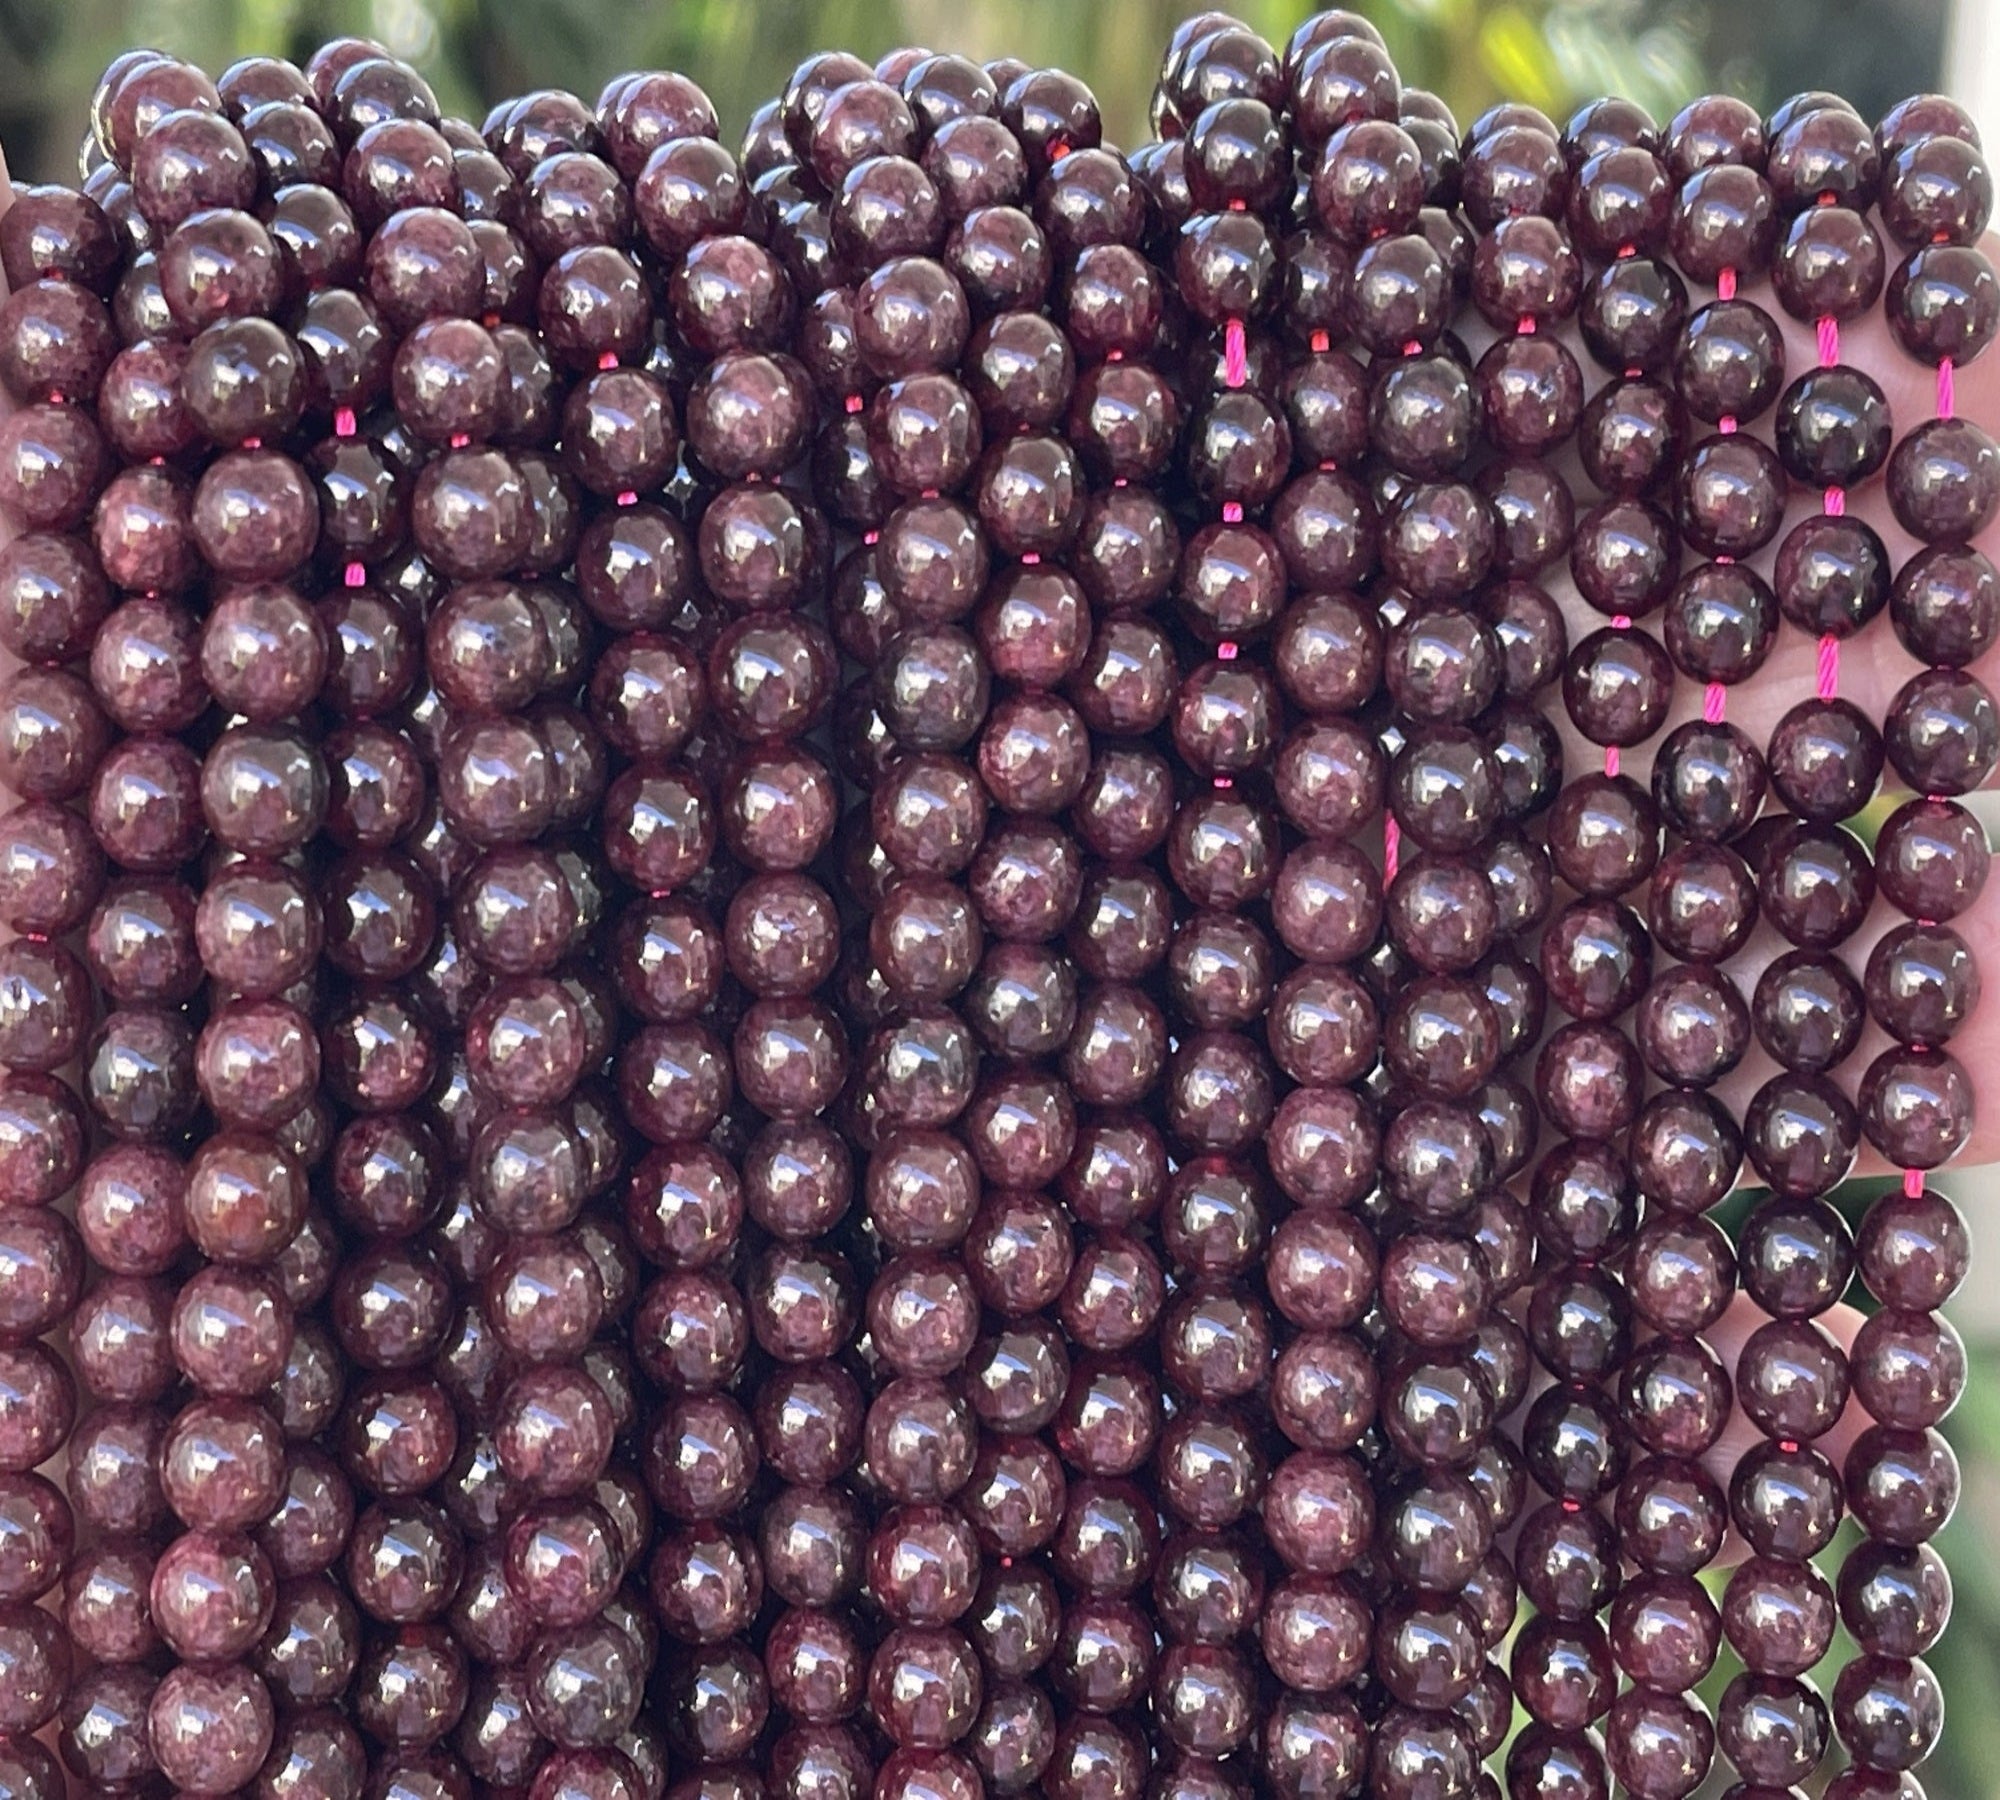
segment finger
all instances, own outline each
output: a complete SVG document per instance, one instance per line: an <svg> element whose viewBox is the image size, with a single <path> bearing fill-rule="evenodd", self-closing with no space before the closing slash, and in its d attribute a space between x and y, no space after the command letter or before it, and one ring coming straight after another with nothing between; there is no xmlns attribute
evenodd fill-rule
<svg viewBox="0 0 2000 1800"><path fill-rule="evenodd" d="M1989 1085L1983 1072L2000 1067L2000 1004L1981 997L1956 1035L1940 1047L1957 1057L1979 1085ZM1711 1088L1716 1100L1739 1120L1760 1086L1782 1071L1779 1064L1755 1040L1742 1060ZM1721 969L1746 1001L1753 1002L1761 974L1791 946L1768 924L1758 924L1744 948ZM1879 895L1864 925L1836 952L1859 981L1864 979L1871 954L1882 938L1909 921ZM1989 968L2000 954L2000 907L1983 900L1949 924L1964 941L1977 967ZM1894 1046L1891 1037L1870 1019L1851 1053L1827 1076L1853 1100L1863 1075L1878 1055ZM1953 1164L1967 1166L2000 1160L2000 1107L1989 1103L1975 1107L1972 1134ZM1853 1173L1868 1176L1896 1172L1865 1142ZM1747 1166L1740 1177L1747 1184L1758 1179Z"/></svg>
<svg viewBox="0 0 2000 1800"><path fill-rule="evenodd" d="M1937 413L1937 372L1900 349L1879 306L1839 329L1839 360L1869 374L1884 389L1898 438ZM1754 678L1727 692L1726 715L1761 747L1787 711L1816 692L1818 646L1816 638L1784 623L1768 658ZM1887 616L1879 616L1866 631L1840 647L1839 691L1873 719L1883 719L1899 689L1924 666L1898 642ZM1898 569L1923 547L1897 523L1888 499L1886 473L1880 471L1844 494L1846 508L1882 536L1890 568ZM1761 305L1782 328L1786 382L1818 364L1819 350L1815 326L1787 315L1764 280L1739 289L1740 297ZM1962 416L2000 423L2000 357L1987 356L1955 372L1956 410ZM1672 728L1701 716L1703 695L1698 683L1678 681L1666 728L1649 741L1621 752L1621 766L1641 782L1648 780L1657 745ZM1793 483L1782 527L1765 547L1741 561L1771 582L1779 549L1798 523L1824 510L1823 492ZM1542 581L1564 612L1572 643L1609 623L1579 596L1565 563L1543 571ZM1603 751L1574 732L1558 700L1549 710L1564 739L1569 766L1580 769L1602 760ZM1560 463L1578 498L1579 511L1593 503L1596 493L1571 449ZM1745 434L1772 443L1776 407L1740 427ZM2000 644L1973 667L1991 685L2000 679ZM1578 338L1568 340L1597 385L1617 377L1591 366ZM2000 523L1974 540L1989 556L2000 550ZM1988 234L1986 249L2000 258L2000 234ZM1713 296L1696 291L1689 304L1697 307ZM1690 420L1691 435L1705 435L1709 427ZM1661 495L1656 502L1671 508L1672 495Z"/></svg>
<svg viewBox="0 0 2000 1800"><path fill-rule="evenodd" d="M1771 1319L1746 1293L1738 1293L1721 1319L1704 1337L1729 1373L1734 1388L1746 1343ZM1731 1414L1723 1433L1702 1459L1705 1469L1727 1494L1742 1457L1769 1441L1733 1397ZM1837 1425L1812 1445L1840 1470L1853 1443L1872 1421L1851 1394ZM1814 1320L1848 1353L1864 1320L1860 1311L1841 1303ZM1728 1568L1748 1557L1751 1548L1731 1526L1723 1548L1711 1567Z"/></svg>
<svg viewBox="0 0 2000 1800"><path fill-rule="evenodd" d="M1725 715L1761 747L1788 710L1819 692L1819 644L1811 635L1786 622L1758 675L1725 695ZM1939 397L1936 371L1908 356L1896 343L1880 307L1840 330L1838 359L1866 371L1884 388L1899 436L1935 414ZM1841 648L1836 690L1874 721L1886 718L1901 687L1923 667L1900 643L1886 614ZM1891 567L1899 567L1922 548L1894 519L1883 472L1845 494L1847 509L1880 532ZM1642 784L1649 782L1657 747L1674 727L1702 715L1704 696L1697 682L1678 680L1667 725L1648 742L1620 752L1619 767ZM1788 379L1819 364L1821 348L1813 325L1787 316L1766 283L1744 289L1782 325ZM1956 376L1956 411L2000 423L2000 358L1980 358ZM1984 1069L2000 1050L2000 1007L1976 1009L1952 1047L1969 1069ZM1770 962L1791 947L1764 925L1725 970L1747 1000ZM1566 564L1545 572L1544 583L1563 609L1573 643L1608 622L1580 598ZM1784 524L1766 547L1745 561L1768 579L1787 532L1826 507L1825 493L1793 484ZM1756 1047L1717 1089L1718 1098L1738 1115L1778 1066ZM1902 921L1895 909L1880 901L1861 930L1840 952L1859 979L1875 944ZM1550 694L1546 710L1563 736L1567 767L1579 770L1604 763L1604 751L1577 733L1558 698ZM1976 952L2000 939L2000 893L1995 893L1954 922ZM1890 1039L1872 1024L1837 1074L1849 1093ZM1987 1107L1960 1159L1972 1163L2000 1157L2000 1119ZM1566 469L1583 508L1595 493L1572 454ZM1767 443L1772 439L1775 407L1744 428ZM1980 664L2000 681L1999 645ZM2000 548L2000 526L1978 540L1989 552ZM1859 1172L1883 1169L1880 1158L1866 1151ZM2000 237L1991 237L1988 248L2000 255Z"/></svg>

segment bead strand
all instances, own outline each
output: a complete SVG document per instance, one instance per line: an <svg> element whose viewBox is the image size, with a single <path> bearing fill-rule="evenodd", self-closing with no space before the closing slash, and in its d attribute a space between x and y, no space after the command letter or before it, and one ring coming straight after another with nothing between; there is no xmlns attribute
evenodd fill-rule
<svg viewBox="0 0 2000 1800"><path fill-rule="evenodd" d="M1271 504L1271 524L1293 592L1271 635L1271 670L1297 721L1278 748L1272 777L1283 820L1305 840L1291 855L1345 846L1382 815L1387 759L1361 713L1382 682L1383 628L1357 591L1377 560L1372 502L1351 471L1365 444L1357 425L1367 379L1358 361L1334 340L1346 333L1334 297L1352 256L1344 239L1319 226L1296 234L1284 244L1291 359L1282 380L1295 474ZM1347 947L1304 940L1286 946L1303 956L1271 1000L1266 1036L1281 1075L1299 1084L1281 1099L1266 1144L1275 1180L1296 1209L1276 1223L1263 1254L1265 1285L1283 1325L1272 1385L1272 1414L1297 1455L1327 1459L1352 1453L1382 1412L1382 1385L1359 1327L1375 1296L1379 1257L1374 1237L1352 1209L1366 1196L1381 1132L1364 1085L1378 1058L1381 1019L1375 998L1356 971L1365 941ZM1372 1658L1373 1597L1357 1571L1292 1565L1265 1602L1260 1638L1266 1667L1286 1686L1262 1733L1265 1774L1287 1792L1362 1765L1366 1738L1348 1688ZM1407 1559L1423 1560L1435 1506L1454 1524L1449 1476L1443 1490L1414 1483L1383 1510L1391 1542Z"/></svg>
<svg viewBox="0 0 2000 1800"><path fill-rule="evenodd" d="M1936 1310L1965 1274L1964 1222L1924 1182L1971 1138L1971 1080L1950 1047L1979 991L1962 929L1989 855L1963 799L2000 763L2000 719L1970 669L2000 635L2000 580L1970 543L2000 505L2000 454L1958 410L1958 377L2000 326L2000 287L1978 250L1992 187L1964 112L1923 96L1869 128L1832 96L1692 102L1661 129L1630 103L1493 108L1464 133L1355 13L1327 11L1278 46L1217 11L1174 30L1140 149L1110 149L1089 91L1059 71L910 50L809 58L730 154L699 88L662 70L502 101L477 130L365 40L204 74L149 51L108 69L71 189L22 190L1 226L0 378L16 405L0 435L0 642L25 665L0 686L0 1198L0 1610L3 1779L93 1786L662 1800L669 1771L697 1800L964 1800L1038 1787L1057 1800L1598 1793L1682 1800L1721 1748L1748 1791L1812 1784L1836 1735L1835 1800L1909 1799L1941 1714L1926 1656L1950 1606L1932 1539L1958 1488L1942 1437L1964 1358ZM1852 364L1875 306L1938 393L1899 443L1881 383ZM1753 1324L1732 1386L1757 1434L1724 1490L1707 1474L1732 1393L1711 1343L1740 1285ZM1828 1198L1865 1139L1905 1173L1852 1240ZM1804 671L1765 746L1744 733L1771 666ZM1844 1352L1829 1319L1855 1267L1883 1304ZM1769 1188L1734 1245L1711 1217L1744 1166ZM1871 720L1881 629L1920 665ZM1918 551L1894 572L1874 519L1875 475ZM1849 1508L1866 1533L1835 1586L1814 1564ZM1710 1719L1695 1695L1725 1640L1746 1664ZM1871 1020L1892 1038L1849 1100L1839 1072ZM1871 855L1850 827L1888 772L1898 791ZM1722 1100L1751 1047L1776 1062L1739 1117ZM1827 1451L1850 1389L1872 1420L1839 1469ZM1711 1601L1704 1577L1732 1526L1751 1551ZM1819 1694L1837 1611L1862 1654ZM1566 779L1554 685L1593 764ZM1755 976L1739 961L1760 922L1790 943ZM1877 888L1906 918L1855 954ZM1812 335L1789 384L1778 309ZM68 1508L32 1468L67 1446ZM1569 642L1557 558L1591 622Z"/></svg>
<svg viewBox="0 0 2000 1800"><path fill-rule="evenodd" d="M1972 1125L1971 1079L1945 1046L1963 1015L1969 964L1951 927L1920 913L1882 938L1871 951L1863 980L1870 1015L1896 1042L1865 1071L1858 1091L1863 1130L1872 1146L1905 1171L1902 1186L1871 1207L1857 1242L1858 1269L1881 1308L1862 1325L1849 1356L1854 1393L1872 1423L1848 1456L1849 1500L1868 1537L1848 1554L1837 1585L1841 1613L1860 1649L1833 1684L1832 1724L1853 1764L1832 1786L1843 1800L1913 1788L1909 1771L1933 1749L1942 1727L1942 1695L1923 1658L1950 1612L1950 1581L1926 1541L1955 1484L1955 1468L1935 1429L1962 1391L1966 1363L1955 1333L1933 1310L1959 1280L1962 1224L1950 1202L1926 1187L1923 1172L1956 1155ZM1914 330L1894 299L1887 311L1902 348L1936 369L1936 413L1890 455L1890 499L1899 521L1925 544L1891 588L1890 606L1905 646L1932 666L1910 679L1890 702L1883 733L1889 766L1926 811L1984 782L1998 752L1990 695L1964 668L1959 643L1937 635L1910 603L1976 558L1967 541L1982 515L1935 521L1911 505L1910 458L1919 439L1956 432L1955 367L1984 350L1993 329L1957 297L1927 328ZM1982 227L1990 188L1969 123L1942 101L1896 109L1875 131L1884 166L1879 203L1883 226L1910 255L1894 277L1900 297L1928 271L1977 281L1985 261L1971 245ZM1892 859L1883 885L1900 910L1924 906ZM1895 1487L1899 1459L1911 1472L1916 1510L1881 1503ZM1939 110L1938 133L1912 146L1910 131ZM1977 616L1955 593L1954 624L1977 631Z"/></svg>
<svg viewBox="0 0 2000 1800"><path fill-rule="evenodd" d="M89 1211L79 1202L75 1228L47 1204L58 1192L31 1184L63 1174L48 1130L77 1105L60 1072L81 1050L95 1010L90 975L63 944L9 916L16 937L0 951L0 1078L17 1132L12 1183L22 1205L7 1218L4 1299L14 1379L39 1373L33 1342L66 1322L80 1386L95 1400L116 1402L112 1388L134 1385L133 1401L154 1401L173 1373L165 1341L165 1297L155 1279L177 1246L179 1223L132 1235L130 1268L97 1280L82 1300L87 1255L100 1270L118 1260L116 1207ZM9 1763L23 1780L60 1784L53 1756L26 1736L66 1706L88 1716L102 1694L105 1714L126 1727L150 1697L151 1683L133 1665L157 1643L147 1615L154 1557L147 1545L120 1532L78 1552L77 1511L56 1487L18 1460L26 1444L13 1444L0 1488L12 1554L5 1559L4 1598L11 1632L36 1674L7 1722ZM30 663L10 676L0 701L0 768L9 791L29 801L59 803L84 793L110 740L110 725L84 679L66 669ZM0 453L0 489L11 512L30 529L61 530L79 525L104 475L105 447L81 408L52 403L24 407L9 421ZM10 290L41 281L74 281L102 292L114 278L120 247L79 196L44 190L16 197L24 216L0 236ZM61 1582L63 1642L20 1612ZM103 1665L61 1693L47 1679L73 1645ZM79 1130L72 1150L80 1167L84 1138ZM163 1154L170 1182L180 1165Z"/></svg>

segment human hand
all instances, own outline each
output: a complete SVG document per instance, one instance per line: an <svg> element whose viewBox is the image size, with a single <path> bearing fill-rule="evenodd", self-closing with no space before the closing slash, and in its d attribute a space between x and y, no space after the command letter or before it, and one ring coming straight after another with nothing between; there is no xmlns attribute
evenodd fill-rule
<svg viewBox="0 0 2000 1800"><path fill-rule="evenodd" d="M1887 397L1897 440L1940 411L1939 373L1897 345L1879 305L1838 331L1836 360L1869 374ZM1972 1136L1950 1166L1977 1222L1982 1177L1967 1174L2000 1158L2000 1006L1978 1002L1948 1046L1971 1076L1976 1105ZM1726 691L1726 718L1761 749L1788 710L1820 690L1820 648L1810 636L1786 624L1756 677ZM1900 643L1886 611L1838 648L1837 693L1880 727L1905 684L1927 666ZM1892 569L1899 569L1923 548L1894 518L1883 472L1845 494L1846 509L1880 534ZM1949 396L1954 411L2000 436L2000 357L1988 355L1954 371ZM1760 303L1785 333L1785 383L1822 361L1822 347L1812 324L1790 318L1761 280L1740 290L1740 297ZM1655 752L1674 728L1703 716L1704 695L1697 683L1678 680L1667 726L1645 744L1622 752L1620 768L1643 786L1650 783ZM1746 1342L1769 1318L1747 1294L1739 1290L1723 1318L1704 1336L1734 1378ZM2000 950L2000 889L1990 888L1952 923L1979 968L1991 967ZM1771 925L1760 922L1741 951L1721 967L1747 1002L1765 970L1791 947ZM1712 1091L1736 1119L1780 1065L1754 1041L1745 1057ZM1906 919L1879 893L1864 924L1836 953L1860 982L1876 944ZM1729 1426L1703 1460L1725 1491L1738 1460L1765 1435L1735 1406ZM1572 643L1607 623L1582 597L1560 562L1540 577L1562 610ZM1783 524L1764 549L1742 560L1768 580L1785 534L1825 505L1821 491L1793 484ZM1577 731L1555 697L1543 708L1562 736L1567 767L1578 772L1603 763L1604 752ZM1873 1021L1832 1077L1853 1099L1860 1075L1892 1041ZM1837 1467L1870 1418L1851 1397L1838 1427L1816 1445ZM1816 1318L1846 1351L1852 1347L1864 1315L1843 1303ZM1582 513L1596 491L1570 451L1566 468ZM2000 672L2000 646L1973 662L1969 671L1991 688ZM1896 1173L1865 1143L1855 1175ZM1742 428L1767 443L1773 440L1773 408ZM1973 542L1990 557L2000 545L2000 527L1990 527ZM1591 391L1604 379L1572 340ZM1691 283L1691 309L1714 296ZM1982 248L2000 256L2000 236L1989 234ZM1892 767L1884 773L1885 795L1898 781ZM1746 1163L1738 1181L1754 1183L1757 1175ZM1691 420L1691 438L1710 429ZM1643 910L1643 889L1628 898Z"/></svg>

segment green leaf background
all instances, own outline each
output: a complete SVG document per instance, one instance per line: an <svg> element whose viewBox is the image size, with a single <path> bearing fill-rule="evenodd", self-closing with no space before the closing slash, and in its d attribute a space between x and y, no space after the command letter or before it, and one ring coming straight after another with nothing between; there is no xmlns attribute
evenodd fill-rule
<svg viewBox="0 0 2000 1800"><path fill-rule="evenodd" d="M1117 143L1142 141L1146 99L1164 38L1195 0L654 0L639 6L625 0L0 0L0 138L16 171L49 180L68 173L96 74L114 53L137 44L159 45L218 69L240 54L274 51L301 56L335 33L368 34L426 69L447 106L478 117L491 100L538 86L564 86L593 98L609 75L647 66L678 67L704 82L733 133L807 53L833 45L871 56L906 43L1066 66L1093 83ZM1946 0L1532 0L1352 0L1380 24L1408 81L1436 89L1466 118L1498 97L1526 99L1560 114L1583 97L1615 91L1665 114L1704 86L1723 85L1761 101L1804 86L1835 86L1867 110L1935 82ZM1244 0L1236 12L1278 42L1312 9L1297 0Z"/></svg>

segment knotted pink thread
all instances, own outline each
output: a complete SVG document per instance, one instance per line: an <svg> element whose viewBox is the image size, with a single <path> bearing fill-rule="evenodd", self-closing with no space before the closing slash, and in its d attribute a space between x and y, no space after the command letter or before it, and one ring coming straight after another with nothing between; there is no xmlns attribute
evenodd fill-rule
<svg viewBox="0 0 2000 1800"><path fill-rule="evenodd" d="M1710 724L1721 723L1725 715L1726 689L1722 683L1712 681L1707 683L1704 691L1703 710L1704 721Z"/></svg>
<svg viewBox="0 0 2000 1800"><path fill-rule="evenodd" d="M1385 885L1394 880L1398 869L1400 830L1394 813L1386 813L1384 827L1384 875Z"/></svg>
<svg viewBox="0 0 2000 1800"><path fill-rule="evenodd" d="M1606 775L1614 778L1620 773L1621 755L1619 746L1614 744L1605 746L1604 763ZM1630 616L1621 613L1613 616L1610 621L1611 629L1619 631L1629 630L1631 624Z"/></svg>
<svg viewBox="0 0 2000 1800"><path fill-rule="evenodd" d="M1820 637L1817 653L1817 695L1823 701L1831 701L1837 696L1839 684L1839 642L1830 632ZM1833 368L1840 359L1839 323L1831 314L1821 316L1817 322L1817 343L1821 368ZM1846 499L1844 488L1829 485L1823 492L1823 510L1826 517L1835 518L1845 516Z"/></svg>
<svg viewBox="0 0 2000 1800"><path fill-rule="evenodd" d="M1224 337L1224 373L1226 385L1233 390L1243 387L1247 380L1247 347L1245 329L1242 320L1231 318L1226 322Z"/></svg>

